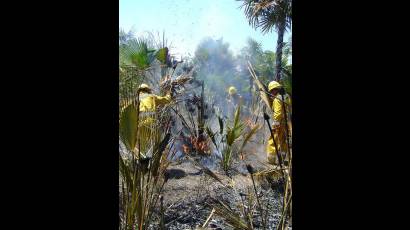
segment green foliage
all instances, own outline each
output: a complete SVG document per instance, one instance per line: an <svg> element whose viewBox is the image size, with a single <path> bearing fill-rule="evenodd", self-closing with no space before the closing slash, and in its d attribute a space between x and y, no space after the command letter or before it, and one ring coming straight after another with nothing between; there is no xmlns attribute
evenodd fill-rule
<svg viewBox="0 0 410 230"><path fill-rule="evenodd" d="M232 157L234 144L242 135L245 127L244 123L240 121L240 110L241 106L240 105L235 109L235 114L233 120L233 125L232 127L228 126L226 130L225 139L222 139L225 143L224 147L222 151L222 165L223 169L227 172L231 167L232 161Z"/></svg>
<svg viewBox="0 0 410 230"><path fill-rule="evenodd" d="M284 76L282 80L285 89L288 94L292 95L292 65L288 65L283 68L283 70Z"/></svg>
<svg viewBox="0 0 410 230"><path fill-rule="evenodd" d="M154 76L149 71L153 66L164 62L168 56L168 48L156 50L152 48L153 41L148 38L135 38L130 34L120 31L120 42L119 57L120 61L119 76L119 98L120 102L119 117L119 132L120 142L124 144L125 149L120 148L120 229L128 230L139 229L147 229L152 218L153 212L163 188L164 184L167 180L164 176L165 169L168 165L166 152L166 148L170 142L170 134L165 132L162 121L169 120L169 113L157 112L153 116L144 118L153 118L154 122L142 131L140 126L138 108L136 101L137 97L137 87L148 78ZM143 138L146 134L149 138Z"/></svg>
<svg viewBox="0 0 410 230"><path fill-rule="evenodd" d="M231 127L228 126L226 136L226 143L225 147L222 152L222 165L224 170L227 171L231 168L233 151L234 147L234 143L242 137L243 137L243 141L241 146L237 152L237 153L241 153L243 149L251 138L256 132L259 128L259 126L258 125L254 127L248 132L244 132L245 128L245 124L244 123L240 121L240 110L241 106L238 106L235 112L233 126Z"/></svg>
<svg viewBox="0 0 410 230"><path fill-rule="evenodd" d="M135 105L132 103L126 107L121 114L119 128L120 126L120 136L121 140L127 148L129 151L134 152L136 146L137 140L137 134L138 120L137 111Z"/></svg>
<svg viewBox="0 0 410 230"><path fill-rule="evenodd" d="M211 91L216 97L225 98L227 94L226 91L229 86L235 86L244 99L246 104L250 102L252 95L252 90L251 85L253 84L247 69L247 61L250 61L263 84L267 84L274 79L276 69L275 66L276 57L275 52L267 50L263 50L261 44L252 38L248 38L246 45L241 50L237 56L233 57L229 49L229 45L221 40L214 40L209 38L204 40L198 45L193 62L198 68L198 79L204 80L207 90ZM283 59L283 67L287 67L289 57L291 57L291 41L285 43ZM283 73L284 78L287 77Z"/></svg>
<svg viewBox="0 0 410 230"><path fill-rule="evenodd" d="M240 106L238 106L235 112L234 118L234 122L232 127L229 127L228 125L226 137L227 143L230 146L232 146L235 141L240 137L245 127L244 123L240 122L239 118L240 116Z"/></svg>
<svg viewBox="0 0 410 230"><path fill-rule="evenodd" d="M245 46L241 49L241 53L239 57L240 58L244 59L243 62L250 61L252 65L254 65L262 60L263 51L261 43L260 43L255 40L251 38L248 38Z"/></svg>
<svg viewBox="0 0 410 230"><path fill-rule="evenodd" d="M273 78L275 71L275 64L276 56L274 52L272 51L265 51L260 59L259 63L258 63L254 66L255 70L259 75L262 82L266 84L270 81L274 79Z"/></svg>
<svg viewBox="0 0 410 230"><path fill-rule="evenodd" d="M167 64L168 56L168 48L166 47L159 49L156 54L156 58L159 60L161 64Z"/></svg>
<svg viewBox="0 0 410 230"><path fill-rule="evenodd" d="M122 208L120 214L121 221L120 225L120 229L130 230L133 229L147 229L151 220L151 216L165 182L164 174L167 164L167 157L164 153L166 148L170 141L170 133L164 134L158 131L162 129L159 122L152 124L152 130L150 135L154 137L149 141L141 138L138 128L139 125L138 112L133 102L122 110L120 114L120 123L119 127L120 139L126 148L120 155L121 197L120 201ZM140 152L142 148L138 150L137 143L147 149L147 152ZM152 149L151 156L147 157L149 149ZM155 135L159 135L158 139Z"/></svg>
<svg viewBox="0 0 410 230"><path fill-rule="evenodd" d="M226 145L225 145L223 150L222 153L222 166L226 173L231 167L232 160L231 162L232 156L232 146Z"/></svg>
<svg viewBox="0 0 410 230"><path fill-rule="evenodd" d="M292 17L292 0L237 0L243 2L241 7L244 8L244 12L247 19L250 25L255 28L261 28L262 33L266 33L271 32L273 28L278 28L280 23L285 23L286 27L290 28Z"/></svg>
<svg viewBox="0 0 410 230"><path fill-rule="evenodd" d="M159 144L158 142L153 146L156 150L151 158L141 158L137 159L133 154L130 159L125 159L120 156L120 174L122 183L121 184L121 200L120 200L122 208L120 228L125 230L138 229L147 229L151 220L151 216L157 203L160 194L166 181L163 177L165 171L163 152L170 139L170 135L168 133Z"/></svg>
<svg viewBox="0 0 410 230"><path fill-rule="evenodd" d="M243 2L242 7L250 25L255 28L261 28L263 33L271 32L274 27L278 33L277 48L276 52L279 56L276 61L275 81L281 80L282 64L282 53L283 49L282 45L283 37L286 30L291 27L292 17L292 0L239 0Z"/></svg>
<svg viewBox="0 0 410 230"><path fill-rule="evenodd" d="M251 38L248 38L246 45L241 51L240 55L238 57L242 66L246 70L243 78L249 77L249 73L246 67L248 61L251 63L260 79L266 85L271 79L272 81L275 71L275 60L276 56L274 52L267 50L263 50L260 43ZM249 85L249 83L246 84Z"/></svg>
<svg viewBox="0 0 410 230"><path fill-rule="evenodd" d="M146 70L151 64L154 60L155 56L154 55L155 50L149 47L149 40L142 38L138 39L132 39L125 44L124 44L119 47L120 57L120 65L128 65L137 67L140 70Z"/></svg>
<svg viewBox="0 0 410 230"><path fill-rule="evenodd" d="M285 43L283 49L283 54L285 58L291 56L292 54L292 37L290 37L288 42Z"/></svg>

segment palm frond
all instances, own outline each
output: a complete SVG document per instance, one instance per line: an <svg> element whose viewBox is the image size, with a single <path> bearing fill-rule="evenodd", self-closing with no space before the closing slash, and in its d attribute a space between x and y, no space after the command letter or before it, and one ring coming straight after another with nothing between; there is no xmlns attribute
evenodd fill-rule
<svg viewBox="0 0 410 230"><path fill-rule="evenodd" d="M127 147L128 151L134 151L137 141L137 128L138 122L137 111L135 105L132 103L125 108L121 114L119 128L120 126L120 136L121 140L125 145Z"/></svg>
<svg viewBox="0 0 410 230"><path fill-rule="evenodd" d="M119 50L120 58L120 65L129 65L137 67L140 70L144 70L148 68L155 59L154 52L155 50L150 47L150 41L144 38L139 38L137 39L132 39L127 42L127 44L122 45Z"/></svg>
<svg viewBox="0 0 410 230"><path fill-rule="evenodd" d="M241 105L239 104L236 109L235 111L234 118L234 127L237 127L239 125L239 121L241 109Z"/></svg>
<svg viewBox="0 0 410 230"><path fill-rule="evenodd" d="M238 125L231 128L229 126L228 129L226 136L227 144L229 145L233 145L233 144L240 136L245 127L245 125L241 123L241 124Z"/></svg>
<svg viewBox="0 0 410 230"><path fill-rule="evenodd" d="M255 28L261 28L262 32L266 33L270 32L273 28L275 28L281 23L285 23L287 28L289 28L291 24L292 12L292 5L291 0L238 0L244 3L239 7L244 8L244 13L250 25Z"/></svg>
<svg viewBox="0 0 410 230"><path fill-rule="evenodd" d="M167 47L164 47L157 51L156 56L156 57L160 62L160 63L164 65L168 63L168 52L169 52Z"/></svg>

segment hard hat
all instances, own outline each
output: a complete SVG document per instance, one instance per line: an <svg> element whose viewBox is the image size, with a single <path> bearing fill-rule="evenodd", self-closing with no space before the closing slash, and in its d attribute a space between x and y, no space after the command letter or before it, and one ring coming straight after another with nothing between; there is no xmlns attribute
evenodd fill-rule
<svg viewBox="0 0 410 230"><path fill-rule="evenodd" d="M148 93L152 92L152 89L146 84L144 83L140 85L138 89L139 89L140 92L144 92Z"/></svg>
<svg viewBox="0 0 410 230"><path fill-rule="evenodd" d="M279 88L283 86L279 83L275 81L271 81L268 86L268 90L271 91L273 89Z"/></svg>
<svg viewBox="0 0 410 230"><path fill-rule="evenodd" d="M237 91L235 87L234 86L230 86L232 87L229 87L228 91L230 95L233 95L237 93Z"/></svg>
<svg viewBox="0 0 410 230"><path fill-rule="evenodd" d="M151 91L151 88L146 84L144 83L140 85L139 88L140 89L150 89Z"/></svg>

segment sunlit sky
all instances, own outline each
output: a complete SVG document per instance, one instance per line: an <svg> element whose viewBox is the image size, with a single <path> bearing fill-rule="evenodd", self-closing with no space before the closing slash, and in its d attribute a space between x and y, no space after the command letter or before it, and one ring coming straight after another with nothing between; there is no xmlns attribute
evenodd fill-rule
<svg viewBox="0 0 410 230"><path fill-rule="evenodd" d="M127 31L133 30L135 36L140 36L151 31L156 37L158 33L162 36L163 30L165 33L165 37L171 44L171 53L184 56L189 54L193 55L196 47L203 38L208 36L215 39L223 38L224 41L229 43L232 51L236 53L244 46L248 37L250 37L261 43L264 50L270 50L275 51L277 35L274 31L263 35L261 31L253 29L248 23L243 11L240 7L242 3L234 0L119 0L119 27ZM290 33L286 33L283 41L288 41Z"/></svg>

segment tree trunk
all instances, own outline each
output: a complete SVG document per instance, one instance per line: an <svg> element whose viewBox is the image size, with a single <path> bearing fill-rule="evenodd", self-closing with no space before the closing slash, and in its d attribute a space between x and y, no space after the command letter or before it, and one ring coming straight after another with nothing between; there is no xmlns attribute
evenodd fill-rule
<svg viewBox="0 0 410 230"><path fill-rule="evenodd" d="M276 68L275 80L279 82L281 80L282 72L282 58L283 42L283 38L285 30L285 22L283 22L279 24L278 33L277 45L276 50L276 59L275 70Z"/></svg>

